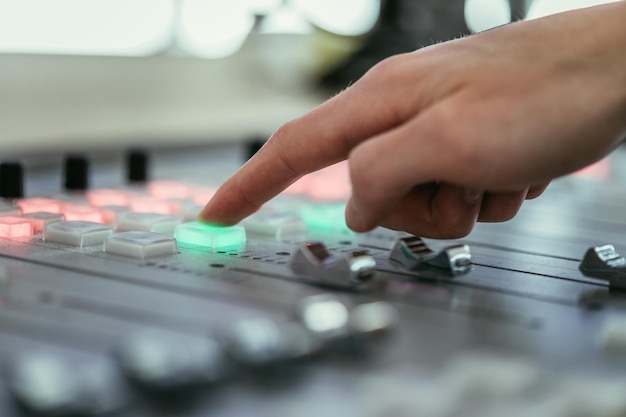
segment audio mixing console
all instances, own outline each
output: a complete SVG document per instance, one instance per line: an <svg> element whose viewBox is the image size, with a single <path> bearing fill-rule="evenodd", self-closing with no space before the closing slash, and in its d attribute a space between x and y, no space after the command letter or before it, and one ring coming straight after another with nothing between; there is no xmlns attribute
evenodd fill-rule
<svg viewBox="0 0 626 417"><path fill-rule="evenodd" d="M578 175L557 180L541 198L528 202L515 220L502 224L479 224L468 237L457 241L434 241L384 229L356 235L345 227L343 208L349 189L343 165L306 177L240 225L217 229L195 222L195 216L214 190L239 165L238 148L213 146L205 149L158 150L130 156L128 170L117 154L67 158L64 176L44 158L25 158L26 165L2 164L0 190L4 199L0 209L0 417L43 416L354 416L358 417L423 416L615 417L626 414L626 292L620 289L626 261L618 254L626 248L625 150L619 148L609 159Z"/></svg>

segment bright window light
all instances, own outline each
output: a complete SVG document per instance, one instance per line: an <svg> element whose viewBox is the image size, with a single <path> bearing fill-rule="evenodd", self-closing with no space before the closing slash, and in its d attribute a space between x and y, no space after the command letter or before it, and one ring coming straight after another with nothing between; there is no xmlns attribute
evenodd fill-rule
<svg viewBox="0 0 626 417"><path fill-rule="evenodd" d="M155 53L167 46L170 40L172 19L174 15L174 0L0 0L0 52L56 54L75 54L141 56Z"/></svg>
<svg viewBox="0 0 626 417"><path fill-rule="evenodd" d="M254 24L254 17L251 11L249 0L210 1L206 0L184 0L182 4L178 29L177 38L180 48L194 55L206 58L219 58L234 54L242 45Z"/></svg>
<svg viewBox="0 0 626 417"><path fill-rule="evenodd" d="M612 0L534 0L529 9L527 16L528 20L535 18L566 11L586 7L615 2L616 0L610 1Z"/></svg>
<svg viewBox="0 0 626 417"><path fill-rule="evenodd" d="M308 34L313 32L313 27L304 17L300 11L288 3L282 7L276 8L274 11L268 12L263 21L260 31L262 33L287 33Z"/></svg>
<svg viewBox="0 0 626 417"><path fill-rule="evenodd" d="M292 2L304 15L313 24L323 29L339 35L355 36L363 34L371 30L376 23L380 12L380 0L293 0Z"/></svg>
<svg viewBox="0 0 626 417"><path fill-rule="evenodd" d="M465 18L468 28L473 32L479 32L509 23L511 20L511 8L508 0L466 0L465 5Z"/></svg>

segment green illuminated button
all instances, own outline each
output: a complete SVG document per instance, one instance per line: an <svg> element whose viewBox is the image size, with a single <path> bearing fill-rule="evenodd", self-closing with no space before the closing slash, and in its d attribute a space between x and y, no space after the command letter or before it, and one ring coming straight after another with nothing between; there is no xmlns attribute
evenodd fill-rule
<svg viewBox="0 0 626 417"><path fill-rule="evenodd" d="M215 226L195 221L178 225L175 230L174 236L180 245L187 246L196 246L213 249L243 245L246 241L246 235L244 227L240 226L233 226L227 227Z"/></svg>
<svg viewBox="0 0 626 417"><path fill-rule="evenodd" d="M314 231L317 230L334 230L332 231L344 230L349 231L345 219L345 204L326 204L322 205L308 205L302 208L300 214L306 225L308 230Z"/></svg>

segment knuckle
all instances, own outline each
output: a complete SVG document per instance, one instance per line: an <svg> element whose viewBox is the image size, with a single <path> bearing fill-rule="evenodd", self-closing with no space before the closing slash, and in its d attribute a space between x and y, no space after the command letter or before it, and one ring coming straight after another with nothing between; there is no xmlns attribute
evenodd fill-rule
<svg viewBox="0 0 626 417"><path fill-rule="evenodd" d="M377 80L381 82L385 82L385 80L396 80L405 60L404 53L399 55L395 55L384 59L375 65L364 75L363 80Z"/></svg>
<svg viewBox="0 0 626 417"><path fill-rule="evenodd" d="M295 120L292 120L285 123L275 130L268 140L268 146L279 147L283 144L286 139L290 136L290 132L294 131L293 127L295 123Z"/></svg>

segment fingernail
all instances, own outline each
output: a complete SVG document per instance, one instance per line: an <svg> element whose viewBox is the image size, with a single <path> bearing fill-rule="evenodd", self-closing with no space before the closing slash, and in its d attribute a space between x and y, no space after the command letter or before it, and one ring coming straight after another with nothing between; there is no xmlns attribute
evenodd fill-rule
<svg viewBox="0 0 626 417"><path fill-rule="evenodd" d="M481 199L482 199L483 193L483 192L484 191L469 187L465 187L464 190L464 197L467 202L471 204L475 204L476 203Z"/></svg>

